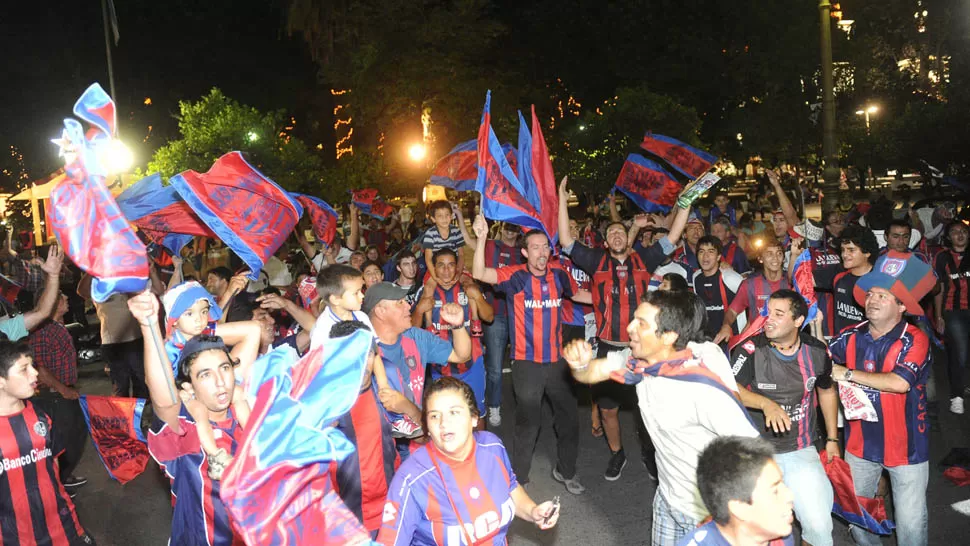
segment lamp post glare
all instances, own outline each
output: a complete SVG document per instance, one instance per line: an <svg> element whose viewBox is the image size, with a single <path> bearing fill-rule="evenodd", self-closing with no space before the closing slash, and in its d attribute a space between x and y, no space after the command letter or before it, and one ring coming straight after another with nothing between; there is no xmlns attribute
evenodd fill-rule
<svg viewBox="0 0 970 546"><path fill-rule="evenodd" d="M425 145L419 143L415 143L409 147L408 152L410 159L417 162L424 160L427 154L427 149Z"/></svg>
<svg viewBox="0 0 970 546"><path fill-rule="evenodd" d="M130 169L134 161L133 153L121 140L113 139L104 151L103 160L107 166L109 174L118 174L126 172Z"/></svg>
<svg viewBox="0 0 970 546"><path fill-rule="evenodd" d="M870 115L877 113L879 109L876 105L870 105L870 106L860 109L855 112L856 115L864 116L867 135L871 134L870 127Z"/></svg>
<svg viewBox="0 0 970 546"><path fill-rule="evenodd" d="M250 142L255 142L259 140L259 134L254 131L250 131L247 133L247 137Z"/></svg>

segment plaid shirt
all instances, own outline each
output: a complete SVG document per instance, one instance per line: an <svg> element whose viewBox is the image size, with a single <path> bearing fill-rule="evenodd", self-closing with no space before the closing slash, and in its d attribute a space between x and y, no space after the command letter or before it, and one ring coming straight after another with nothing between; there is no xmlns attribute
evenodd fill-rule
<svg viewBox="0 0 970 546"><path fill-rule="evenodd" d="M43 367L54 375L57 380L68 386L74 386L77 381L77 366L76 353L72 337L63 324L50 320L29 335L28 342L33 354L34 365Z"/></svg>
<svg viewBox="0 0 970 546"><path fill-rule="evenodd" d="M41 288L46 276L41 267L35 263L32 263L22 259L14 257L9 261L10 272L9 276L25 290L32 292L36 292Z"/></svg>

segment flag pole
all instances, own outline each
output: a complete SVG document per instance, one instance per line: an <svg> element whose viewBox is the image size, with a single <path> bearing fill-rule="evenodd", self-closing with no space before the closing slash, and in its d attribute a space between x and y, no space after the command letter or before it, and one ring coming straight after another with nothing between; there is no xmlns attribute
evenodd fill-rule
<svg viewBox="0 0 970 546"><path fill-rule="evenodd" d="M107 1L109 0L101 0L102 15L104 31L105 46L110 92L111 97L116 99L117 97L115 86L111 48L109 34L109 19ZM116 127L115 132L117 138L118 131Z"/></svg>

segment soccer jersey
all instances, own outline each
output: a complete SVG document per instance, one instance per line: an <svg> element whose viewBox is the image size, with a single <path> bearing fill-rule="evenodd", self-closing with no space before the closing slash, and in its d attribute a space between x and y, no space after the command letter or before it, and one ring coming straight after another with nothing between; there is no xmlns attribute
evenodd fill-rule
<svg viewBox="0 0 970 546"><path fill-rule="evenodd" d="M421 407L427 363L446 363L452 351L452 345L427 331L412 327L402 333L397 342L393 344L378 343L379 352L383 362L389 384L392 388L404 394L406 398Z"/></svg>
<svg viewBox="0 0 970 546"><path fill-rule="evenodd" d="M960 253L950 249L943 249L936 256L934 263L934 269L937 276L942 282L943 298L943 311L957 311L970 309L970 267L970 262L967 258L967 253Z"/></svg>
<svg viewBox="0 0 970 546"><path fill-rule="evenodd" d="M604 249L592 249L576 242L568 251L573 263L586 272L592 277L592 298L597 327L597 337L603 341L629 342L629 336L626 329L643 296L647 291L653 270L665 261L667 256L663 242L659 241L643 250L630 253L621 261Z"/></svg>
<svg viewBox="0 0 970 546"><path fill-rule="evenodd" d="M485 255L485 267L497 269L511 265L518 265L522 263L522 256L519 248L513 245L507 245L500 241L491 239L486 242ZM493 306L495 317L503 317L507 316L507 306L504 298L500 297L496 297L496 292L493 286L484 286L483 293L487 302Z"/></svg>
<svg viewBox="0 0 970 546"><path fill-rule="evenodd" d="M832 291L832 283L836 274L844 270L839 255L835 252L828 249L817 249L811 248L810 253L812 260L812 272L815 285L818 308L822 317L822 326L824 335L829 338L835 335L834 323L835 307Z"/></svg>
<svg viewBox="0 0 970 546"><path fill-rule="evenodd" d="M860 277L853 274L849 271L843 271L834 277L832 294L835 312L833 318L834 333L838 333L848 327L859 323L865 320L865 314L864 307L858 304L854 296L855 285Z"/></svg>
<svg viewBox="0 0 970 546"><path fill-rule="evenodd" d="M873 405L878 417L878 422L855 420L847 421L845 450L860 458L890 466L917 464L928 460L929 427L927 420L926 384L930 371L931 355L927 336L915 326L902 321L878 339L872 339L868 321L848 328L830 343L829 348L833 362L842 363L849 369L878 373L893 373L904 379L911 387L906 393L891 393L860 385Z"/></svg>
<svg viewBox="0 0 970 546"><path fill-rule="evenodd" d="M460 230L456 225L450 225L448 236L444 239L436 226L432 225L424 234L421 239L421 245L423 249L436 251L447 248L457 251L461 247L465 246L465 242Z"/></svg>
<svg viewBox="0 0 970 546"><path fill-rule="evenodd" d="M235 533L227 511L220 497L220 483L208 477L208 461L201 447L195 421L183 405L179 417L180 434L174 431L169 425L155 417L147 440L149 451L170 480L174 507L170 544L190 546L240 546L244 544L242 537ZM243 430L230 411L229 417L221 422L210 421L216 445L231 455L235 455L238 440L242 439Z"/></svg>
<svg viewBox="0 0 970 546"><path fill-rule="evenodd" d="M574 302L570 299L563 299L563 323L569 325L585 327L586 315L594 312L592 305L585 304ZM591 278L587 273L575 265L569 257L565 255L560 255L560 263L564 270L571 275L579 290L591 291Z"/></svg>
<svg viewBox="0 0 970 546"><path fill-rule="evenodd" d="M712 338L719 332L724 319L725 311L737 293L742 282L741 276L735 271L718 269L713 276L706 276L700 269L695 272L693 280L693 290L704 303L707 313L707 322L705 326L705 334ZM739 315L732 327L733 334L737 334L743 329L747 318Z"/></svg>
<svg viewBox="0 0 970 546"><path fill-rule="evenodd" d="M770 281L766 279L763 273L758 273L743 280L730 304L730 309L740 316L746 309L748 323L757 317L771 295L777 290L790 288L790 285L784 275L778 281Z"/></svg>
<svg viewBox="0 0 970 546"><path fill-rule="evenodd" d="M550 264L543 275L535 275L530 272L526 263L516 266L510 266L496 270L497 280L496 289L504 292L509 309L509 327L512 359L544 363L560 361L561 355L562 301L573 296L578 289L572 277L556 264Z"/></svg>
<svg viewBox="0 0 970 546"><path fill-rule="evenodd" d="M765 426L763 413L758 411L750 412L765 439L772 443L777 453L786 453L812 446L816 436L816 409L818 405L815 387L828 388L832 387L831 364L825 345L807 334L801 334L801 345L794 355L784 355L772 346L763 333L746 341L735 349L732 360L732 367L738 386L746 388L775 402L784 410L791 420L791 431L776 434Z"/></svg>
<svg viewBox="0 0 970 546"><path fill-rule="evenodd" d="M484 355L481 338L477 337L471 337L472 352L471 357L468 361L461 363L433 363L431 368L433 380L443 376L452 376L460 379L472 387L480 413L484 413L485 379ZM437 285L434 292L434 306L431 311L431 322L429 329L439 337L453 346L453 331L456 327L441 321L441 308L448 303L455 303L462 307L464 315L463 327L468 328L470 321L470 313L467 295L462 289L460 283L456 282L453 286L447 289Z"/></svg>
<svg viewBox="0 0 970 546"><path fill-rule="evenodd" d="M722 255L723 261L731 266L737 273L742 274L749 272L752 268L746 254L735 241L731 241L722 247Z"/></svg>
<svg viewBox="0 0 970 546"><path fill-rule="evenodd" d="M52 434L52 420L29 401L24 401L25 408L17 413L0 417L0 545L41 544L59 546L72 546L93 543L79 523L73 502L61 483L57 458L64 451L56 435Z"/></svg>
<svg viewBox="0 0 970 546"><path fill-rule="evenodd" d="M341 462L331 464L331 468L336 467L335 478L337 490L346 505L361 521L370 533L380 529L384 503L391 480L400 462L391 433L390 424L384 416L376 394L376 384L372 382L371 387L361 392L351 410L339 419L336 426L357 448Z"/></svg>
<svg viewBox="0 0 970 546"><path fill-rule="evenodd" d="M515 505L510 494L518 485L506 451L500 439L490 432L475 432L473 448L466 461L458 462L447 458L430 442L419 449L403 463L394 478L384 507L383 522L377 541L386 546L460 546L472 543L478 545L506 545L506 531L515 515Z"/></svg>
<svg viewBox="0 0 970 546"><path fill-rule="evenodd" d="M678 542L676 546L731 546L732 543L727 540L721 533L714 520L700 526L692 531ZM785 537L774 539L767 543L767 546L794 546L794 535L791 534Z"/></svg>

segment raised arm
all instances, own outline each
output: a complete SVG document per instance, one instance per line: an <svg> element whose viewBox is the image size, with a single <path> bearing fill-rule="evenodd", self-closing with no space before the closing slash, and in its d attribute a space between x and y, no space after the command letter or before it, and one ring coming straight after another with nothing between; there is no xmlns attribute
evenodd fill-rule
<svg viewBox="0 0 970 546"><path fill-rule="evenodd" d="M617 222L622 220L616 205L616 196L615 192L610 192L608 199L611 221Z"/></svg>
<svg viewBox="0 0 970 546"><path fill-rule="evenodd" d="M569 227L568 204L568 191L567 186L568 176L564 176L559 185L558 196L559 200L558 221L559 242L564 249L570 248L575 242L570 233Z"/></svg>
<svg viewBox="0 0 970 546"><path fill-rule="evenodd" d="M464 326L464 311L460 305L453 303L449 303L442 306L440 313L441 321L446 324L457 327L451 331L453 349L448 358L448 362L453 363L462 363L466 362L471 358L472 350L471 338L467 330Z"/></svg>
<svg viewBox="0 0 970 546"><path fill-rule="evenodd" d="M360 245L360 236L359 213L358 208L352 202L349 206L349 211L351 223L351 229L350 234L346 242L346 246L351 250L357 250Z"/></svg>
<svg viewBox="0 0 970 546"><path fill-rule="evenodd" d="M239 361L236 372L237 381L241 381L247 387L251 366L258 356L259 351L262 324L256 321L250 320L218 324L215 331L216 335L222 338L225 344L232 347L231 356Z"/></svg>
<svg viewBox="0 0 970 546"><path fill-rule="evenodd" d="M63 252L58 245L50 245L46 260L41 267L46 275L46 281L38 303L32 310L24 313L24 325L28 331L32 330L42 323L51 316L57 302L59 294L59 285L60 273L63 261Z"/></svg>
<svg viewBox="0 0 970 546"><path fill-rule="evenodd" d="M669 227L669 232L667 236L670 242L676 245L681 238L684 232L689 217L690 207L684 208L677 206L675 209L674 217Z"/></svg>
<svg viewBox="0 0 970 546"><path fill-rule="evenodd" d="M179 417L181 402L176 392L172 365L162 347L156 345L154 340L162 340L158 324L159 304L157 297L148 290L129 298L128 305L130 311L140 325L143 336L145 380L148 387L155 415L170 426L176 433L180 432Z"/></svg>
<svg viewBox="0 0 970 546"><path fill-rule="evenodd" d="M178 255L172 257L174 272L168 283L167 288L169 290L176 286L184 281L183 266L184 262L182 257Z"/></svg>
<svg viewBox="0 0 970 546"><path fill-rule="evenodd" d="M496 269L486 267L485 262L485 248L488 229L487 222L483 215L479 214L476 218L473 224L473 229L477 237L477 242L473 259L473 277L477 280L493 285L498 283L497 273Z"/></svg>
<svg viewBox="0 0 970 546"><path fill-rule="evenodd" d="M316 317L310 312L294 302L276 294L264 294L256 299L261 308L271 310L283 310L288 314L294 318L304 331L311 331L315 325L316 321Z"/></svg>
<svg viewBox="0 0 970 546"><path fill-rule="evenodd" d="M777 171L773 170L766 170L766 175L776 194L779 202L780 207L790 227L793 227L799 223L799 219L798 214L790 200L786 192L782 189L780 177Z"/></svg>
<svg viewBox="0 0 970 546"><path fill-rule="evenodd" d="M456 217L459 229L464 239L466 245L474 249L477 244L477 239L468 230L466 226L461 207L454 203L452 203L452 210ZM462 263L461 260L458 262Z"/></svg>

